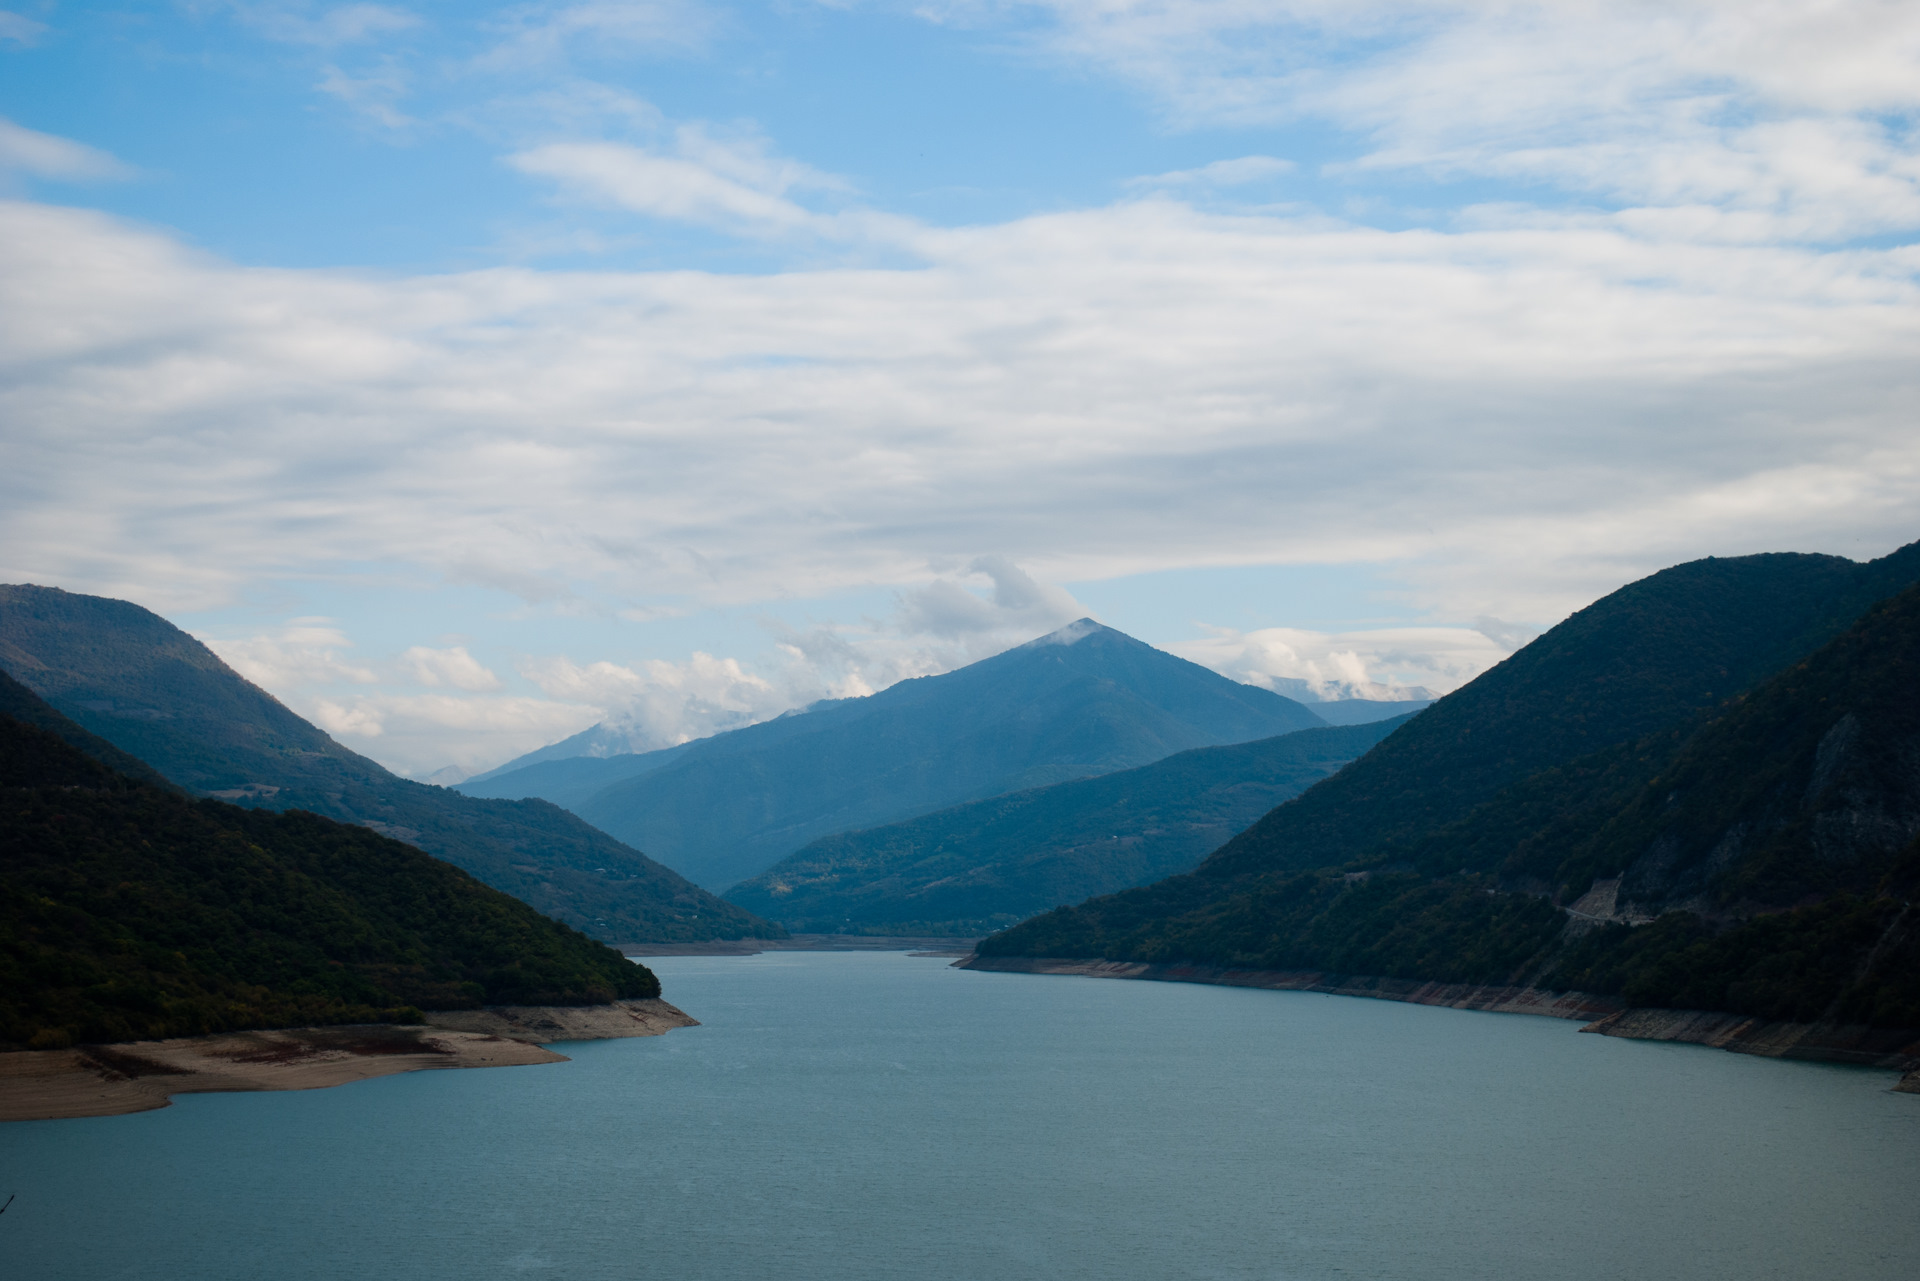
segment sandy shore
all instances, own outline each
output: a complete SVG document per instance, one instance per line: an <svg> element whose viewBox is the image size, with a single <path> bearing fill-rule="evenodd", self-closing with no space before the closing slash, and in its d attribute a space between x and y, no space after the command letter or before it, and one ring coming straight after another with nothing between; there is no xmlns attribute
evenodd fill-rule
<svg viewBox="0 0 1920 1281"><path fill-rule="evenodd" d="M529 1065L567 1061L538 1043L655 1035L698 1022L662 1000L629 1000L601 1007L504 1007L432 1013L424 1026L371 1025L271 1030L55 1050L0 1053L0 1122L117 1115L165 1107L173 1095L200 1092L315 1089L409 1071Z"/></svg>
<svg viewBox="0 0 1920 1281"><path fill-rule="evenodd" d="M1638 1008L1621 1011L1580 1030L1632 1039L1677 1041L1767 1057L1796 1058L1896 1069L1906 1074L1893 1088L1899 1092L1920 1094L1920 1033L1910 1030L1873 1028L1862 1025L1789 1023L1718 1012Z"/></svg>
<svg viewBox="0 0 1920 1281"><path fill-rule="evenodd" d="M987 971L1135 979L1318 992L1495 1012L1523 1013L1592 1021L1622 1010L1622 1001L1579 993L1556 993L1506 986L1482 986L1332 975L1314 971L1278 971L1095 960L971 956L956 963L957 968Z"/></svg>
<svg viewBox="0 0 1920 1281"><path fill-rule="evenodd" d="M1850 1025L1777 1023L1744 1016L1710 1012L1627 1008L1621 1000L1575 992L1549 992L1528 988L1462 985L1334 975L1311 971L1275 971L1096 960L970 956L956 963L957 968L987 971L1182 982L1316 992L1493 1012L1518 1013L1589 1021L1581 1031L1634 1039L1679 1041L1756 1055L1852 1063L1904 1072L1894 1091L1920 1094L1920 1033Z"/></svg>

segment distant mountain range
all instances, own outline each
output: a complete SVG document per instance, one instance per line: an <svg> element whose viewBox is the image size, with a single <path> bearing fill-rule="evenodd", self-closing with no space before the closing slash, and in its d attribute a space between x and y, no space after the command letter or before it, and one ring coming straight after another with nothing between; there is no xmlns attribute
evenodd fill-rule
<svg viewBox="0 0 1920 1281"><path fill-rule="evenodd" d="M473 795L495 795L482 786L494 779L515 773L518 787L537 782L539 786L525 793L571 807L572 800L583 800L612 781L645 772L674 758L663 754L676 749L641 746L647 736L612 723L600 723L567 738L528 753L486 771L460 776L451 768L440 773L451 775L445 785L479 789ZM1281 688L1275 691L1304 705L1327 725L1358 725L1391 719L1426 707L1434 701L1433 695L1395 701L1360 698L1324 699L1313 697L1306 681L1276 681L1277 686L1297 685L1299 692ZM830 700L797 710L802 713L840 700ZM597 759L612 762L601 768L589 763ZM553 769L534 771L538 765L554 765ZM576 761L578 765L555 765L563 761Z"/></svg>
<svg viewBox="0 0 1920 1281"><path fill-rule="evenodd" d="M659 995L656 977L608 948L406 843L310 814L279 814L187 797L0 674L0 1049L57 1049L79 1042L128 1041L263 1027L421 1020L422 1009L461 1009L496 1003L577 1005Z"/></svg>
<svg viewBox="0 0 1920 1281"><path fill-rule="evenodd" d="M0 586L0 667L90 734L143 762L183 789L251 808L305 810L403 839L597 938L615 942L663 942L781 936L781 929L717 898L563 809L540 800L482 800L400 778L340 745L232 670L197 640L135 604L34 586Z"/></svg>
<svg viewBox="0 0 1920 1281"><path fill-rule="evenodd" d="M1243 744L1189 750L1142 767L974 802L886 827L823 837L727 893L729 900L798 932L968 936L999 929L1049 908L1181 873L1274 806L1341 768L1406 723L1407 716L1350 727L1308 729Z"/></svg>
<svg viewBox="0 0 1920 1281"><path fill-rule="evenodd" d="M1777 555L1698 561L1656 574L1597 602L1425 712L1356 763L1269 814L1190 873L1039 916L982 943L983 955L1157 961L1466 983L1527 984L1622 995L1636 1004L1716 1010L1798 1021L1846 1019L1885 1026L1920 1027L1920 930L1907 905L1920 880L1920 589L1920 543L1863 566L1837 557Z"/></svg>
<svg viewBox="0 0 1920 1281"><path fill-rule="evenodd" d="M1240 684L1085 618L1046 636L956 671L902 682L871 696L837 701L658 752L622 757L553 759L460 786L471 796L562 798L575 813L704 885L718 889L753 876L819 837L906 819L974 799L1136 767L1192 748L1253 740L1327 723L1306 706L1261 688Z"/></svg>

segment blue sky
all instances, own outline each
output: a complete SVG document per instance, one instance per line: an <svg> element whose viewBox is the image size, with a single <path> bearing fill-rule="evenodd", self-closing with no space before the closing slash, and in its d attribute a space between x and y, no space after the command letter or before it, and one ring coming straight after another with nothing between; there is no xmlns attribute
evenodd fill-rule
<svg viewBox="0 0 1920 1281"><path fill-rule="evenodd" d="M13 48L3 101L16 123L84 141L136 167L139 178L89 195L87 204L167 226L232 261L265 265L443 271L510 261L581 267L765 269L789 254L694 227L638 226L618 212L555 206L550 189L502 161L515 144L550 137L649 139L679 121L762 143L845 184L824 192L948 227L1107 203L1130 193L1141 178L1262 154L1288 160L1291 170L1255 175L1237 194L1261 203L1365 204L1391 222L1410 191L1386 174L1323 175L1321 165L1357 154L1356 141L1322 122L1177 121L1148 94L1047 53L1040 14L1011 11L1003 21L935 22L902 8L818 5L350 5L164 4L25 7L47 29ZM1513 185L1451 178L1447 201L1500 196ZM583 10L576 35L533 35ZM607 39L636 10L632 39Z"/></svg>
<svg viewBox="0 0 1920 1281"><path fill-rule="evenodd" d="M1916 535L1920 10L1882 1L1574 5L1449 0L1256 0L726 4L592 0L488 4L16 3L0 19L0 387L4 577L137 599L181 623L344 742L408 773L484 768L607 716L648 746L975 659L1086 612L1240 678L1331 695L1452 689L1526 636L1635 576L1698 555L1789 549L1878 556Z"/></svg>

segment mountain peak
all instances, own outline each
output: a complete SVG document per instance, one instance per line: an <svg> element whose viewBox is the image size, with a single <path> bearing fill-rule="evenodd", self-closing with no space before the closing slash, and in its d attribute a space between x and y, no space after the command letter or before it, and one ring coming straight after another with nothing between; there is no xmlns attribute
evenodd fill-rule
<svg viewBox="0 0 1920 1281"><path fill-rule="evenodd" d="M1017 648L1028 649L1055 645L1070 646L1089 636L1104 633L1120 636L1124 635L1090 617L1083 617L1052 632L1025 643Z"/></svg>

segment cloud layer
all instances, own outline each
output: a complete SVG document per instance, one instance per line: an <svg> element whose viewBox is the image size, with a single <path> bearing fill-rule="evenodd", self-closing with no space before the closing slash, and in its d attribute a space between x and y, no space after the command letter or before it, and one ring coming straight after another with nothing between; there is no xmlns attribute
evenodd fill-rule
<svg viewBox="0 0 1920 1281"><path fill-rule="evenodd" d="M1593 218L1522 219L1461 232L1386 232L1314 219L1210 215L1173 201L1150 200L923 237L925 266L747 276L490 271L409 280L234 267L94 213L17 202L0 206L0 397L12 462L0 484L7 573L128 592L176 609L218 601L258 578L326 564L406 561L536 598L575 591L735 602L918 579L985 554L1015 558L1053 582L1201 563L1410 561L1427 599L1454 615L1551 619L1636 573L1688 555L1799 546L1880 550L1909 538L1920 451L1912 421L1920 324L1915 252L1704 244Z"/></svg>
<svg viewBox="0 0 1920 1281"><path fill-rule="evenodd" d="M611 717L654 744L965 662L1073 617L1072 597L1045 585L1196 566L1300 564L1390 567L1414 611L1455 627L1340 637L1285 630L1211 633L1185 651L1241 678L1331 692L1445 689L1493 660L1516 618L1546 624L1631 578L1688 557L1791 548L1873 556L1914 538L1920 495L1920 248L1920 9L1886 0L1575 4L1446 0L1058 0L913 9L1135 88L1174 130L1241 130L1219 160L1112 184L1113 198L963 227L900 217L745 124L678 120L580 68L645 57L695 57L731 20L694 4L537 3L471 17L460 56L425 57L426 25L398 6L241 5L234 13L312 63L320 89L400 131L466 130L552 207L733 240L784 266L750 272L501 269L406 275L241 267L152 228L26 198L0 204L0 575L131 597L165 611L213 608L268 582L385 568L502 589L535 607L634 618L882 588L900 593L891 616L776 631L768 660L705 652L668 662L589 652L504 659L443 638L366 660L314 619L222 649L271 688L307 690L313 713L368 741L507 745ZM0 164L25 181L125 177L119 161L66 139L0 122ZM1406 199L1335 207L1253 203L1305 181L1391 180ZM1310 127L1330 160L1298 160L1276 144Z"/></svg>
<svg viewBox="0 0 1920 1281"><path fill-rule="evenodd" d="M1497 638L1469 628L1386 628L1337 635L1292 628L1270 628L1244 632L1220 628L1204 639L1169 646L1175 653L1243 682L1268 688L1287 696L1308 702L1352 698L1390 701L1433 698L1453 691L1497 664L1516 648L1511 632Z"/></svg>

